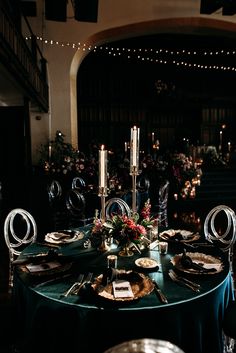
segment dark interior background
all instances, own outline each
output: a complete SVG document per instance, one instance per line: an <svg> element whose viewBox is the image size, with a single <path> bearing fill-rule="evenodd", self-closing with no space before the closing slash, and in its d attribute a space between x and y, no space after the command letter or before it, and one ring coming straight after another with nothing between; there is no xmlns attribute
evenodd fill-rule
<svg viewBox="0 0 236 353"><path fill-rule="evenodd" d="M165 149L180 145L183 138L187 138L191 144L198 145L209 144L219 146L219 134L222 124L226 125L224 132L224 146L229 141L234 144L235 114L235 81L236 75L234 70L209 69L210 65L233 67L235 59L233 40L206 36L171 34L160 34L158 35L146 36L114 42L103 46L87 56L82 63L79 69L77 78L78 98L78 132L79 148L85 151L89 150L91 144L106 144L108 148L123 149L124 141L129 141L130 127L134 125L140 126L141 140L141 148L148 152L150 148L151 132L155 132L155 136L159 139L161 148ZM141 48L141 58L145 47L154 52L159 49L158 59L167 60L167 64L158 63L154 61L157 55L150 55L148 60L137 59L137 51ZM208 65L207 69L201 69L173 64L173 60L192 64ZM127 52L123 55L114 55L116 47L136 50L136 54L131 54L129 59ZM205 55L205 51L212 51L213 55ZM176 50L180 50L181 54L176 54ZM160 85L164 85L159 92ZM171 49L175 52L172 56ZM187 54L190 50L192 55Z"/></svg>

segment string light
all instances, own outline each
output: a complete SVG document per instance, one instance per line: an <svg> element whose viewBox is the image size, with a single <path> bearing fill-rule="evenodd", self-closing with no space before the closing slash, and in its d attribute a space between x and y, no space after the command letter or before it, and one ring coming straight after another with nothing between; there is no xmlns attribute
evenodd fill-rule
<svg viewBox="0 0 236 353"><path fill-rule="evenodd" d="M213 57L226 60L236 55L236 50L232 49L205 49L201 48L187 49L171 49L161 48L157 49L149 48L131 48L108 46L100 46L100 47L88 45L85 43L65 42L46 39L36 35L37 40L42 42L47 45L54 45L64 47L70 47L73 49L91 52L91 51L99 53L106 53L110 56L117 57L123 57L130 60L133 59L143 62L148 62L166 65L174 65L178 67L192 68L192 69L225 71L232 72L236 71L236 67L228 64L213 64L199 63L195 62L198 57L199 60L209 58L212 60ZM31 40L31 37L26 37L25 40ZM194 62L192 61L192 57L195 57Z"/></svg>

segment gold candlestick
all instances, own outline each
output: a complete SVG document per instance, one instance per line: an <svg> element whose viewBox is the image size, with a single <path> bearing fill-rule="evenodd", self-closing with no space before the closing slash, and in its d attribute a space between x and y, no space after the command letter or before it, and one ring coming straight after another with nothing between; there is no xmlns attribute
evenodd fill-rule
<svg viewBox="0 0 236 353"><path fill-rule="evenodd" d="M135 213L137 212L137 199L136 195L137 197L136 191L137 193L136 186L136 182L137 176L134 172L134 174L132 174L132 212Z"/></svg>
<svg viewBox="0 0 236 353"><path fill-rule="evenodd" d="M133 213L137 213L137 197L136 182L137 176L139 173L139 139L140 129L135 126L131 129L130 145L131 149L130 150L130 174L132 177L132 209Z"/></svg>
<svg viewBox="0 0 236 353"><path fill-rule="evenodd" d="M105 212L105 198L107 195L106 191L104 190L105 188L103 187L98 188L100 189L99 191L99 195L101 198L101 217L102 223L104 223L106 219Z"/></svg>
<svg viewBox="0 0 236 353"><path fill-rule="evenodd" d="M101 187L100 185L99 190L99 195L101 198L101 220L103 224L106 220L105 207L105 198L107 195L107 188L105 187ZM110 248L107 243L106 235L104 233L102 236L101 243L98 248L98 250L102 252L106 252L106 251L110 250Z"/></svg>

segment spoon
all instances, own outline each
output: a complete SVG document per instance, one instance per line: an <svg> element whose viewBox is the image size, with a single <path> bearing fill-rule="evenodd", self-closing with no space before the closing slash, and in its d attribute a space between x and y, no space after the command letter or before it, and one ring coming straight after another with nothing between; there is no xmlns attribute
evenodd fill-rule
<svg viewBox="0 0 236 353"><path fill-rule="evenodd" d="M216 270L215 268L211 268L207 269L196 263L192 261L191 257L187 255L186 254L186 249L184 249L183 252L181 259L180 257L180 262L182 266L189 269L190 268L194 269L200 272L215 272Z"/></svg>

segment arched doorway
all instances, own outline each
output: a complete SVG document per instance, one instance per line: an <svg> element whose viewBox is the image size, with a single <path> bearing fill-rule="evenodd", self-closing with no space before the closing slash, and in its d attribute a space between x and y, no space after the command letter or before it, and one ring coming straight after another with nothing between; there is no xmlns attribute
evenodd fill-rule
<svg viewBox="0 0 236 353"><path fill-rule="evenodd" d="M223 45L225 49L228 45L232 45L232 40L234 36L235 25L221 21L198 18L162 20L148 22L117 28L99 33L89 39L88 43L94 48L94 45L101 46L107 42L110 49L114 43L131 43L130 32L137 43L140 37L145 38L150 43L149 38L161 38L162 45L165 49L172 36L172 46L169 46L169 52L173 46L177 47L176 38L179 44L186 45L185 49L191 48L193 52L195 43L199 48L202 44L209 47L209 43L213 44L212 38L215 38L215 50ZM80 136L86 136L86 141L94 139L90 135L89 127L93 130L96 137L107 134L116 146L117 144L117 137L123 136L123 141L120 145L126 140L129 133L127 127L131 125L135 122L139 123L143 120L147 127L144 132L145 139L152 130L152 123L155 118L156 113L155 109L148 107L148 115L144 104L141 109L134 101L125 103L133 106L131 110L123 110L124 102L117 107L112 112L111 105L116 105L115 100L108 105L100 107L98 112L98 105L102 102L97 99L92 100L90 94L95 85L89 81L89 75L93 74L101 69L97 63L90 67L85 64L91 54L86 57L82 54L77 53L74 59L73 66L74 67L73 74L78 73L78 81L80 79L83 66L87 68L84 74L84 82L88 78L86 83L88 90L84 89L85 95L90 98L85 104L82 98L81 91L79 93L74 75L72 83L72 93L74 107L73 120L77 122L78 118L78 143L80 147ZM189 116L194 117L190 125L190 132L195 133L201 119L203 106L201 105L192 109L185 108L185 112L181 114L180 132L185 136L184 127ZM212 128L211 124L191 136L192 140L197 140L203 138L215 141L218 132L216 127L215 132L209 135L209 132ZM208 115L213 115L212 110L217 109L217 114L216 124L221 124L221 120L217 117L221 115L222 105L217 106L216 108L214 104L207 107ZM213 87L219 86L216 76L216 70L212 70L212 74L207 79L211 81ZM173 140L173 132L170 128L167 133L165 127L162 136L167 142L171 139ZM196 69L193 78L192 87L196 86L196 78L199 79L199 71ZM159 74L153 78L153 85L151 95L155 95L155 84ZM206 84L206 80L203 76L202 82L200 82L201 88ZM165 120L167 115L158 113L160 116L160 120ZM173 125L178 125L179 118L175 116ZM214 91L212 91L210 98L206 96L206 99L214 100ZM123 114L126 124L123 124L119 117ZM230 117L234 111L234 106L230 106ZM172 113L169 113L167 119L173 119ZM109 69L104 62L102 64L105 68L105 72ZM84 125L81 130L81 122L84 118ZM184 80L180 72L179 81ZM120 85L126 88L126 84L121 82ZM189 84L191 87L191 81L187 83L187 91ZM166 38L169 38L167 42L163 44ZM118 73L113 70L114 76ZM136 100L140 103L139 96ZM84 105L83 109L77 108ZM207 67L210 68L210 60ZM128 74L132 73L128 68ZM226 104L228 110L229 101ZM84 129L87 123L88 129ZM83 129L83 135L79 134ZM117 128L119 128L119 132L117 135ZM134 70L134 65L130 67ZM95 96L99 96L96 91ZM157 94L153 99L157 99ZM102 139L100 136L98 142ZM100 85L101 81L96 84ZM179 67L181 62L179 59ZM170 81L169 77L166 81ZM159 130L163 128L159 126ZM75 128L73 132L75 135Z"/></svg>

